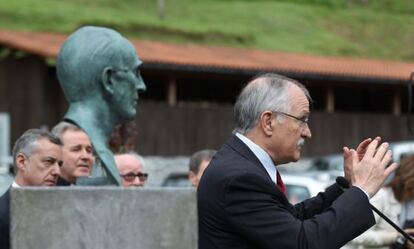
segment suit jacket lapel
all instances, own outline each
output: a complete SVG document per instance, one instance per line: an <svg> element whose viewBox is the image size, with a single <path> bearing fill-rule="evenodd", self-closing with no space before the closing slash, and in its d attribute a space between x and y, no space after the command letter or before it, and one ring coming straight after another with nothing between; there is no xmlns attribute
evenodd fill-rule
<svg viewBox="0 0 414 249"><path fill-rule="evenodd" d="M258 158L255 155L249 148L246 144L245 144L235 135L234 135L228 140L227 145L229 146L243 157L250 161L259 168L269 181L273 183L265 168Z"/></svg>
<svg viewBox="0 0 414 249"><path fill-rule="evenodd" d="M233 135L227 142L226 144L234 150L243 157L250 161L259 168L263 176L268 179L269 183L275 185L274 188L276 192L284 203L290 210L292 212L294 212L293 208L289 201L284 193L283 194L274 182L273 182L265 168L260 161L255 155L237 136Z"/></svg>

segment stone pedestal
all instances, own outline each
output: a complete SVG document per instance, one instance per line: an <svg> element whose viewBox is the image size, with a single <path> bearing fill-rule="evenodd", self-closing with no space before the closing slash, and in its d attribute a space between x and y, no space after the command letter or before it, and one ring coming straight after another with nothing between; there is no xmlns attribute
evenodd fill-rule
<svg viewBox="0 0 414 249"><path fill-rule="evenodd" d="M197 245L197 213L195 189L140 189L112 187L56 187L54 188L31 188L13 189L11 195L11 232L12 248L17 249L121 249L195 249Z"/></svg>

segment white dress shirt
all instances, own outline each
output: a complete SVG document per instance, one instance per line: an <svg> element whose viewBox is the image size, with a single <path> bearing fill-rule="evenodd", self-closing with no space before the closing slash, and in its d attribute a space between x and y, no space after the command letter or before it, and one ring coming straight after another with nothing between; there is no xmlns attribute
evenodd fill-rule
<svg viewBox="0 0 414 249"><path fill-rule="evenodd" d="M14 188L20 188L21 186L16 183L16 181L13 181L11 187Z"/></svg>
<svg viewBox="0 0 414 249"><path fill-rule="evenodd" d="M268 174L274 183L277 184L276 176L276 172L277 172L276 166L273 162L269 154L259 146L245 136L239 133L234 134L248 147L259 160L266 170Z"/></svg>

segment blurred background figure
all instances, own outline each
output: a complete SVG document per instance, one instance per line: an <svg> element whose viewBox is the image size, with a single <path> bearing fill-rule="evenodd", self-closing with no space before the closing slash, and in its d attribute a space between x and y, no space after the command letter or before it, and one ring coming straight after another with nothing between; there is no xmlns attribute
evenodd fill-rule
<svg viewBox="0 0 414 249"><path fill-rule="evenodd" d="M144 187L145 183L148 178L148 173L143 173L144 162L141 156L134 152L127 152L129 153L119 154L115 155L115 161L121 176L122 180L122 186L127 187Z"/></svg>
<svg viewBox="0 0 414 249"><path fill-rule="evenodd" d="M61 175L59 178L57 185L60 186L67 186L76 183L76 179L79 177L88 177L91 173L95 159L92 145L88 136L84 131L74 124L62 121L55 126L52 130L53 134L61 139L63 144L62 150L63 152L63 159L64 163L61 169Z"/></svg>
<svg viewBox="0 0 414 249"><path fill-rule="evenodd" d="M191 157L189 163L189 168L188 177L193 187L197 187L200 180L202 176L204 171L207 167L216 152L216 150L206 149L194 153Z"/></svg>
<svg viewBox="0 0 414 249"><path fill-rule="evenodd" d="M410 156L401 160L400 166L395 172L394 177L387 182L390 182L380 190L377 195L372 198L370 202L394 222L404 229L410 234L413 234L414 230L414 156ZM366 249L370 248L383 249L401 249L414 248L413 245L406 243L402 236L384 220L377 215L375 215L376 225L352 241L352 244L358 249Z"/></svg>
<svg viewBox="0 0 414 249"><path fill-rule="evenodd" d="M138 137L138 130L136 126L136 122L134 121L129 121L131 122L127 122L117 125L112 132L109 138L109 146L111 150L114 154L118 154L123 153L130 151L135 151L137 150L136 145L137 140L139 140Z"/></svg>
<svg viewBox="0 0 414 249"><path fill-rule="evenodd" d="M410 155L409 157L402 159L400 167L396 170L394 178L390 185L393 191L395 198L401 205L401 212L398 220L399 225L403 227L408 234L414 235L414 156ZM397 249L402 248L407 248L411 249L414 248L413 244L405 242L405 244L403 239L398 239L393 248ZM401 243L404 243L405 247L399 247Z"/></svg>

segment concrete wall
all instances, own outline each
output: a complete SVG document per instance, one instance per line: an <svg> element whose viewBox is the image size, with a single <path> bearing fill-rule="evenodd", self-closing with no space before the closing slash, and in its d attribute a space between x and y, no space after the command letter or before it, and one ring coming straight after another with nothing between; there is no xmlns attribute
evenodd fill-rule
<svg viewBox="0 0 414 249"><path fill-rule="evenodd" d="M126 249L130 248L139 249L193 249L197 247L197 216L195 191L191 189L130 189L111 187L80 187L56 188L33 188L13 189L11 195L11 231L12 249L60 249L64 248L77 249L114 249L119 248Z"/></svg>

